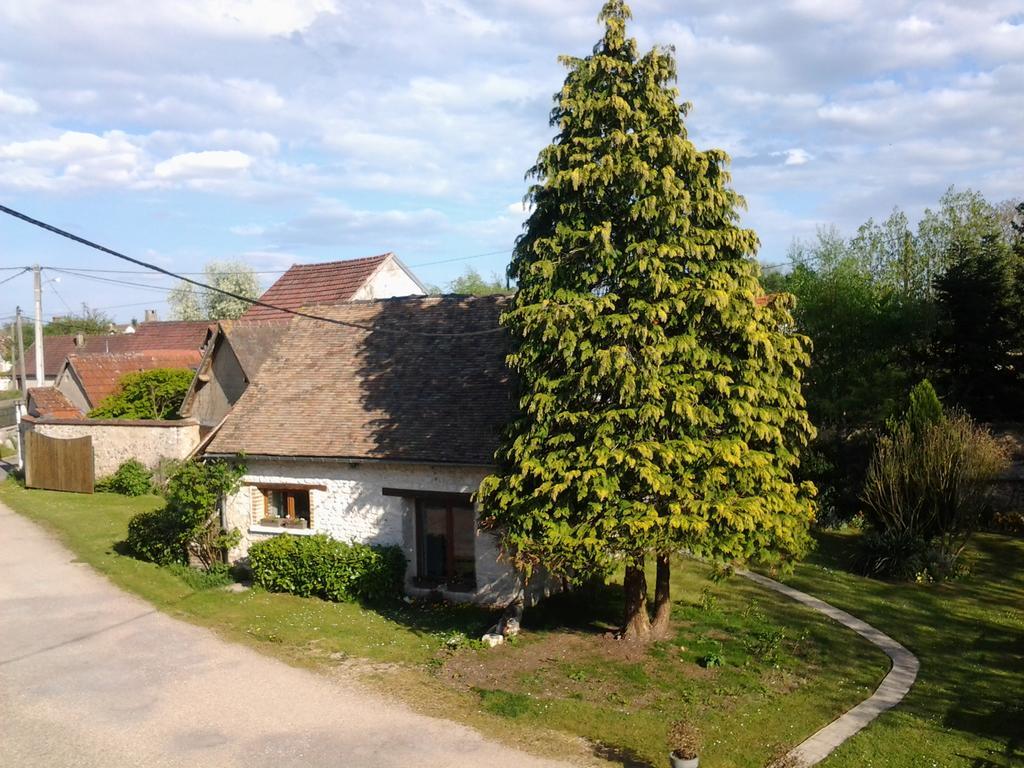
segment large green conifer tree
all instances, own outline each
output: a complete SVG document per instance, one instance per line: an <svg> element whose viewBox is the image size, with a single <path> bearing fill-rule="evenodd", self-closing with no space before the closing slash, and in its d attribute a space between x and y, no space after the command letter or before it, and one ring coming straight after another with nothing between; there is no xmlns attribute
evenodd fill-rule
<svg viewBox="0 0 1024 768"><path fill-rule="evenodd" d="M606 32L590 57L562 59L570 71L551 115L558 136L539 156L529 197L535 207L517 244L510 272L520 288L504 321L517 346L508 361L519 381L521 416L511 426L498 457L499 470L480 487L485 526L499 532L508 553L528 572L537 565L576 581L625 565L625 637L645 639L653 635L646 604L645 559L659 556L654 633L666 629L669 607L667 554L681 548L715 559L789 558L804 552L813 511L813 488L794 482L799 452L812 435L798 381L807 362L806 340L790 333L789 297L760 302L755 233L737 226L740 198L730 189L724 152L698 151L686 137L672 51L658 48L642 56L625 33L630 10L622 0L609 0L600 14Z"/></svg>

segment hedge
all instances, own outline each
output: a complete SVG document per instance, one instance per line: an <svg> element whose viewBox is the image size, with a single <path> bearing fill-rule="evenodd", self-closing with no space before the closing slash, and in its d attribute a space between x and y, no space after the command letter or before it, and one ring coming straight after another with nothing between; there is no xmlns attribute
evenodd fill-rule
<svg viewBox="0 0 1024 768"><path fill-rule="evenodd" d="M363 600L372 602L394 599L402 594L407 561L401 549L395 546L378 547L356 543L348 544L323 535L302 536L283 534L252 545L249 550L249 559L254 583L270 591L285 592L301 596L313 596L333 601Z"/></svg>

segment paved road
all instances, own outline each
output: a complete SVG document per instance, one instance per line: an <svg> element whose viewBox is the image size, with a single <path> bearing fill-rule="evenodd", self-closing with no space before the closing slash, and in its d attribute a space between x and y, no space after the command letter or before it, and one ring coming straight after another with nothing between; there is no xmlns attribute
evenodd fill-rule
<svg viewBox="0 0 1024 768"><path fill-rule="evenodd" d="M86 566L73 563L71 554L31 523L0 505L0 765L21 768L195 766L263 768L294 766L349 768L396 766L512 766L530 768L555 765L489 742L469 728L418 715L354 685L343 685L288 666L246 648L221 641L211 633L155 612L149 605L122 592Z"/></svg>

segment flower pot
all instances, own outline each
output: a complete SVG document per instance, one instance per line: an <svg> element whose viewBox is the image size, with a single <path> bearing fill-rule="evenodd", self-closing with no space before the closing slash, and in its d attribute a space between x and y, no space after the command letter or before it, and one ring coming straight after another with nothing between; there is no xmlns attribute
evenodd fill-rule
<svg viewBox="0 0 1024 768"><path fill-rule="evenodd" d="M671 768L698 768L699 764L699 757L687 758L678 757L674 752L669 754Z"/></svg>

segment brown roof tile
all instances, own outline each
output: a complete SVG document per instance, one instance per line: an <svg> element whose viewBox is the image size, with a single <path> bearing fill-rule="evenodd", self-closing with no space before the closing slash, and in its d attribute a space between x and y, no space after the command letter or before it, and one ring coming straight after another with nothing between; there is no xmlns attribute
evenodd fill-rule
<svg viewBox="0 0 1024 768"><path fill-rule="evenodd" d="M69 401L61 391L53 387L39 387L28 389L28 414L34 417L64 419L70 418L75 419L82 418L82 412Z"/></svg>
<svg viewBox="0 0 1024 768"><path fill-rule="evenodd" d="M75 344L75 335L45 336L43 344L44 362L44 377L57 377L68 355L79 353L117 353L172 349L183 350L198 350L203 346L211 324L206 321L156 321L139 324L134 333L99 335L87 335L83 337L83 347ZM35 345L31 344L25 351L26 375L31 380L35 375Z"/></svg>
<svg viewBox="0 0 1024 768"><path fill-rule="evenodd" d="M67 364L80 383L91 406L95 408L107 397L117 391L121 378L128 373L164 368L195 368L201 358L199 350L155 350L155 351L108 354L96 353L72 354L67 357Z"/></svg>
<svg viewBox="0 0 1024 768"><path fill-rule="evenodd" d="M512 396L504 360L509 350L505 333L437 339L409 333L458 333L494 328L509 299L493 297L409 297L314 308L317 314L378 329L368 332L300 318L292 319L278 344L233 409L208 449L210 453L358 458L438 463L491 464L500 429L512 412Z"/></svg>
<svg viewBox="0 0 1024 768"><path fill-rule="evenodd" d="M294 310L313 305L333 305L350 300L373 274L392 254L387 254L357 259L316 264L294 265L273 284L259 299L264 302L286 309ZM286 320L291 317L288 313L255 305L250 307L241 318L245 320Z"/></svg>

